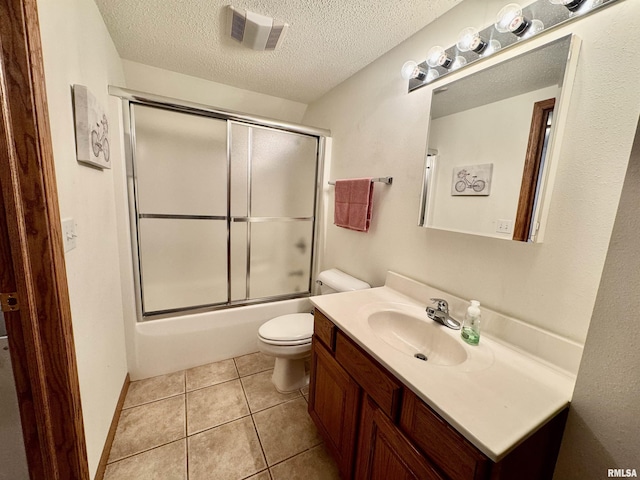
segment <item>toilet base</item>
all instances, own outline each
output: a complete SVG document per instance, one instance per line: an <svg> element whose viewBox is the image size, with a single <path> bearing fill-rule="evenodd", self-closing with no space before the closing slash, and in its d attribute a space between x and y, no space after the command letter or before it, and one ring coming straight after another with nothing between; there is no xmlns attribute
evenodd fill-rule
<svg viewBox="0 0 640 480"><path fill-rule="evenodd" d="M275 356L275 364L272 378L272 382L278 391L282 393L288 393L294 391L307 385L309 381L309 377L306 372L305 365L305 361L311 357L311 342L298 345L275 345L264 342L258 337L257 347L259 351L266 355Z"/></svg>
<svg viewBox="0 0 640 480"><path fill-rule="evenodd" d="M272 382L279 393L289 393L304 387L309 384L309 375L305 370L305 361L308 357L297 359L292 359L276 357L274 369L272 377Z"/></svg>

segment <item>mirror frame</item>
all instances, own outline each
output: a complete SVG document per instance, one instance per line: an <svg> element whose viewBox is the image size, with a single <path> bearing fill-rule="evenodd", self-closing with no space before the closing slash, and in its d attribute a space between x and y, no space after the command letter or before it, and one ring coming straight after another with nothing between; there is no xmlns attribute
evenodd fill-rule
<svg viewBox="0 0 640 480"><path fill-rule="evenodd" d="M532 42L524 49L513 49L510 55L500 58L496 58L494 62L488 62L476 69L470 69L464 74L452 76L450 81L431 86L431 91L429 107L430 111L434 92L477 73L502 64L533 51L541 49L552 43L565 39L570 39L564 75L559 96L556 100L553 123L546 155L538 186L539 194L531 216L531 222L534 226L529 236L524 242L531 243L542 243L544 237L556 172L559 161L560 154L576 72L581 42L580 38L573 34L565 34L544 38L539 38L537 42ZM418 222L418 226L431 229L455 232L505 240L513 240L513 238L489 235L476 232L455 230L436 227L429 225L430 212L429 206L433 204L435 170L436 164L437 150L429 148L429 139L432 122L430 113L427 131L427 145L422 176L422 184Z"/></svg>

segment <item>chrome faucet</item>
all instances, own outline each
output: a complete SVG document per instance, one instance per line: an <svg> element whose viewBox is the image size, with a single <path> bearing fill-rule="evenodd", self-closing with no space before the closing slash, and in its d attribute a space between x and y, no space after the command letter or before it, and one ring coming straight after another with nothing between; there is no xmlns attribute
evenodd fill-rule
<svg viewBox="0 0 640 480"><path fill-rule="evenodd" d="M450 317L449 313L448 304L446 300L438 298L431 298L431 301L436 304L436 308L430 307L430 306L426 308L427 316L431 319L447 327L456 330L460 330L461 326L460 322Z"/></svg>

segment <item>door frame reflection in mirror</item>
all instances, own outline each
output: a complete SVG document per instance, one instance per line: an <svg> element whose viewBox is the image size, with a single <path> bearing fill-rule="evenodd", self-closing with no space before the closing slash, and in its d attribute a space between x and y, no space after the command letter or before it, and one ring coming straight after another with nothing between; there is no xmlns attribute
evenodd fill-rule
<svg viewBox="0 0 640 480"><path fill-rule="evenodd" d="M555 97L534 103L528 143L517 210L513 236L513 240L520 241L528 241L537 231L536 225L532 221L536 202L539 192L540 178L551 136L553 123L553 115L556 102Z"/></svg>
<svg viewBox="0 0 640 480"><path fill-rule="evenodd" d="M566 122L581 41L574 35L565 35L546 36L522 49L515 49L505 58L499 59L464 75L456 76L449 82L431 89L431 107L425 159L418 225L426 228L534 243L542 242L544 234L562 139ZM513 200L513 213L508 220L510 228L517 226L520 232L517 238L492 232L496 230L499 212L495 217L491 231L487 228L483 231L473 230L464 226L438 225L434 221L437 187L449 188L438 183L439 176L450 177L447 172L438 172L446 158L449 148L435 144L433 124L434 119L467 111L475 108L496 104L500 101L546 88L548 84L521 90L510 95L500 93L506 86L496 85L495 78L504 78L504 65L519 66L518 61L530 63L530 59L544 56L547 48L563 48L563 72L558 78L559 93L556 99L552 123L546 145L546 158L540 165L542 170L528 174L536 180L534 186L529 186L525 195L530 197L522 207L530 212L527 218L521 217L516 224L516 213L523 190L522 186ZM521 164L523 172L526 157L542 153L538 137L531 137L533 127L530 123L538 120L531 118L531 110L527 109L528 142L524 144ZM449 113L441 108L443 104L436 103L436 96L443 91L452 98L456 95L464 97L465 105ZM493 162L493 158L456 158L449 163L451 167L464 164ZM469 87L484 81L493 87L485 93ZM445 205L448 219L458 214L454 207ZM464 143L465 134L461 131L458 137ZM471 197L473 202L477 202L479 197ZM512 85L519 85L525 82L513 82ZM535 140L535 145L528 145Z"/></svg>

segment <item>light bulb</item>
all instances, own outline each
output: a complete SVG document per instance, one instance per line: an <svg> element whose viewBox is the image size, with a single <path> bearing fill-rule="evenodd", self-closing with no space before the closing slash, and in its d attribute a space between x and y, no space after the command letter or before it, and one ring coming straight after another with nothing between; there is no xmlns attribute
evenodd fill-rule
<svg viewBox="0 0 640 480"><path fill-rule="evenodd" d="M569 9L570 11L570 18L584 14L589 11L603 4L603 0L584 0L580 5L574 8Z"/></svg>
<svg viewBox="0 0 640 480"><path fill-rule="evenodd" d="M456 56L450 67L450 70L456 70L467 64L467 60L464 57L460 56Z"/></svg>
<svg viewBox="0 0 640 480"><path fill-rule="evenodd" d="M580 6L584 3L585 0L549 0L550 3L556 5L562 5L572 12L578 10Z"/></svg>
<svg viewBox="0 0 640 480"><path fill-rule="evenodd" d="M429 69L426 75L425 82L428 83L429 83L437 79L440 75L438 71L437 70Z"/></svg>
<svg viewBox="0 0 640 480"><path fill-rule="evenodd" d="M428 51L426 62L431 67L436 67L440 66L445 68L449 68L452 62L452 60L446 53L443 47L439 46L434 46Z"/></svg>
<svg viewBox="0 0 640 480"><path fill-rule="evenodd" d="M543 22L537 19L535 19L530 22L529 28L520 36L521 39L525 39L530 38L535 35L543 31L544 30L544 26Z"/></svg>
<svg viewBox="0 0 640 480"><path fill-rule="evenodd" d="M487 47L488 43L480 37L478 30L473 27L467 27L461 31L458 37L457 47L459 51L463 52L472 51L479 54L483 52Z"/></svg>
<svg viewBox="0 0 640 480"><path fill-rule="evenodd" d="M505 33L511 32L517 36L523 36L530 26L532 22L523 16L521 7L517 4L511 3L501 9L497 16L495 27L498 32Z"/></svg>
<svg viewBox="0 0 640 480"><path fill-rule="evenodd" d="M493 39L488 42L488 45L484 50L481 55L482 57L486 57L491 55L497 51L500 50L501 46L500 42L497 40Z"/></svg>
<svg viewBox="0 0 640 480"><path fill-rule="evenodd" d="M424 69L419 66L415 61L407 61L402 67L401 72L402 78L406 80L415 79L422 80L426 77L426 73Z"/></svg>

